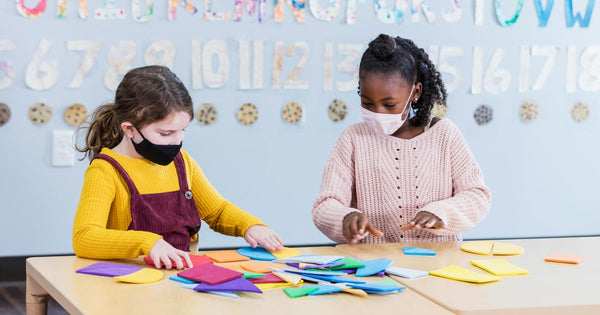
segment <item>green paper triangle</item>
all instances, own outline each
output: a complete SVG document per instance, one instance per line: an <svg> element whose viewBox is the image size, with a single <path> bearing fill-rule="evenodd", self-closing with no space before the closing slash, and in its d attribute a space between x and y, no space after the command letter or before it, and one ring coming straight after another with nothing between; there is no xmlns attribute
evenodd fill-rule
<svg viewBox="0 0 600 315"><path fill-rule="evenodd" d="M345 257L341 259L334 262L337 263L343 262L345 264L343 265L337 266L330 268L331 270L348 269L357 268L361 268L365 266L365 265L358 260L349 257Z"/></svg>
<svg viewBox="0 0 600 315"><path fill-rule="evenodd" d="M293 287L289 288L289 287L283 289L286 294L291 298L294 298L304 296L309 294L310 293L318 290L318 287L305 287L295 288Z"/></svg>

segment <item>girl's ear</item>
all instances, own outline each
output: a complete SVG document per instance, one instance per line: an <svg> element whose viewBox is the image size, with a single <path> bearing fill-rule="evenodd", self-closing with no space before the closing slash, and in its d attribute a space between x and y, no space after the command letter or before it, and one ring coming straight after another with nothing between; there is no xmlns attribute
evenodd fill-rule
<svg viewBox="0 0 600 315"><path fill-rule="evenodd" d="M123 122L120 125L125 135L126 136L131 139L132 137L133 139L136 133L136 130L133 124L127 121Z"/></svg>
<svg viewBox="0 0 600 315"><path fill-rule="evenodd" d="M423 90L423 86L421 82L417 82L415 85L415 86L411 102L417 102L420 97L421 97Z"/></svg>

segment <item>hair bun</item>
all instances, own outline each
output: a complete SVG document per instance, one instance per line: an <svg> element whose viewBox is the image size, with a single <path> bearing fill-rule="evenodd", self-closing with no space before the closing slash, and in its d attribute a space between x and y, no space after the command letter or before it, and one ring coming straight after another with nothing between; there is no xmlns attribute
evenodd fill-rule
<svg viewBox="0 0 600 315"><path fill-rule="evenodd" d="M375 58L382 60L388 59L392 57L394 52L397 48L397 44L394 38L388 35L384 34L380 34L377 38L369 43L369 48Z"/></svg>

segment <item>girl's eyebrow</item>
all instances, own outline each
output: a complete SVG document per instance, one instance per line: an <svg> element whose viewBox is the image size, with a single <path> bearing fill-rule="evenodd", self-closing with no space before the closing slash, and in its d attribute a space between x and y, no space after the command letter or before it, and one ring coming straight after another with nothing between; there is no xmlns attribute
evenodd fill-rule
<svg viewBox="0 0 600 315"><path fill-rule="evenodd" d="M387 96L389 97L386 97L380 100L381 101L386 101L395 99L395 97L391 96ZM369 100L370 100L372 99L367 96L362 94L360 96L365 98Z"/></svg>

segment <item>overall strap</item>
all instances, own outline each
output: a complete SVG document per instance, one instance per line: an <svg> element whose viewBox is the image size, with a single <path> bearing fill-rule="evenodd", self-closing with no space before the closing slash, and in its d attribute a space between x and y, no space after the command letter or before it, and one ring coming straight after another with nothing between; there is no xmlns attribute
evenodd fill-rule
<svg viewBox="0 0 600 315"><path fill-rule="evenodd" d="M185 165L181 152L179 152L175 158L174 161L175 166L178 177L180 190L188 191L189 190L187 178L185 169Z"/></svg>

